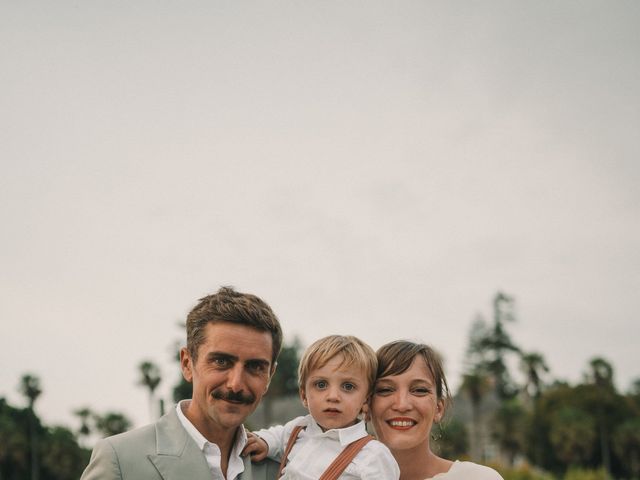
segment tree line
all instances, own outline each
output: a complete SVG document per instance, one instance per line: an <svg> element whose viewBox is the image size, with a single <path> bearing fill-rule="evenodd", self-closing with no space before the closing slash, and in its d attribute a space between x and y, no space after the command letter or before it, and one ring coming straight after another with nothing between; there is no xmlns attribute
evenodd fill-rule
<svg viewBox="0 0 640 480"><path fill-rule="evenodd" d="M435 434L436 445L444 456L494 464L507 480L605 478L640 479L640 377L625 394L616 390L613 367L605 358L595 357L587 365L583 381L573 385L553 377L542 353L523 350L509 333L509 325L516 321L513 298L500 292L495 295L491 320L477 319L470 329L464 370L449 419L441 423ZM111 411L100 413L84 406L75 410L79 425L75 430L60 426L45 426L36 414L35 405L43 390L40 380L35 374L24 374L20 380L19 389L28 404L26 408L13 407L0 397L0 480L63 480L79 478L89 459L90 451L86 446L93 439L123 432L131 428L132 422L121 412ZM283 347L276 373L262 404L265 423L270 424L272 405L280 398L297 394L297 366L302 350L301 342L297 339ZM148 391L151 421L164 413L164 402L155 395L162 380L160 368L153 361L145 360L138 365L139 384ZM191 386L177 373L172 393L174 402L191 396ZM602 473L601 477L575 476L579 469L596 469Z"/></svg>
<svg viewBox="0 0 640 480"><path fill-rule="evenodd" d="M452 420L441 429L440 447L453 457L467 457L480 462L494 461L506 468L527 464L563 479L580 469L599 470L603 478L640 479L640 379L635 380L628 392L620 393L615 386L613 366L603 357L594 357L587 364L582 382L573 385L553 377L542 353L523 350L511 336L507 327L515 321L514 298L499 292L493 298L493 319L488 322L481 318L472 324L466 356L466 367L455 399ZM460 414L466 405L469 421L463 422ZM514 374L514 365L519 371L519 375Z"/></svg>

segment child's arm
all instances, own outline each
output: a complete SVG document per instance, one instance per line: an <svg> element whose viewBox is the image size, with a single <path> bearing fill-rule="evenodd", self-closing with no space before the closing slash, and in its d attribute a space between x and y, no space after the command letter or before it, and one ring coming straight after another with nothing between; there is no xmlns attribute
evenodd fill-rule
<svg viewBox="0 0 640 480"><path fill-rule="evenodd" d="M266 458L268 453L269 447L267 443L261 438L253 433L247 432L247 442L241 454L244 456L248 454L251 455L252 461L258 462Z"/></svg>
<svg viewBox="0 0 640 480"><path fill-rule="evenodd" d="M242 455L252 453L252 460L258 461L266 457L280 462L287 445L289 437L295 426L305 419L303 417L299 417L283 425L278 425L265 429L260 430L248 435L249 438L247 444L243 450ZM250 440L250 435L258 438L255 440ZM263 447L267 449L266 453L262 454Z"/></svg>

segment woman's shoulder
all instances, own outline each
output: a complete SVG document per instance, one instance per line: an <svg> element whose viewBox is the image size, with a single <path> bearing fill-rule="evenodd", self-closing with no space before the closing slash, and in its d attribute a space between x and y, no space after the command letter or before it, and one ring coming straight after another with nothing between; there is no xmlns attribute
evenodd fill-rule
<svg viewBox="0 0 640 480"><path fill-rule="evenodd" d="M460 478L466 478L467 475L473 475L474 480L503 480L499 473L493 469L489 467L471 462L465 461L455 461L446 475L448 475L452 478L460 476Z"/></svg>

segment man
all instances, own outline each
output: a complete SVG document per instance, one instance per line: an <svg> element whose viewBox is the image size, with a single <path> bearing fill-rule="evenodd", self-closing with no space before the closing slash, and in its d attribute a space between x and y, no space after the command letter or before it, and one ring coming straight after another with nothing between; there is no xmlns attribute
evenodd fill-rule
<svg viewBox="0 0 640 480"><path fill-rule="evenodd" d="M203 298L187 317L187 346L180 351L181 368L185 379L193 384L192 399L182 401L154 424L101 440L96 446L81 480L115 479L130 480L198 480L274 480L279 466L273 461L252 464L249 457L240 457L247 438L242 423L255 409L268 388L282 344L282 332L278 319L266 303L254 295L239 293L228 287L222 287L217 293Z"/></svg>

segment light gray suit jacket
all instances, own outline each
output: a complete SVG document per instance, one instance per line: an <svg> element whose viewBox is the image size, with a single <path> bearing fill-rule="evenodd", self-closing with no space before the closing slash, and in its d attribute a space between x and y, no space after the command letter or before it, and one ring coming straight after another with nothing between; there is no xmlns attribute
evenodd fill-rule
<svg viewBox="0 0 640 480"><path fill-rule="evenodd" d="M212 475L203 453L181 424L175 410L172 410L153 424L101 440L95 446L89 463L80 480L196 480L201 479L211 480ZM244 460L245 469L239 478L243 480L276 480L278 464L270 460L252 464L248 456Z"/></svg>

